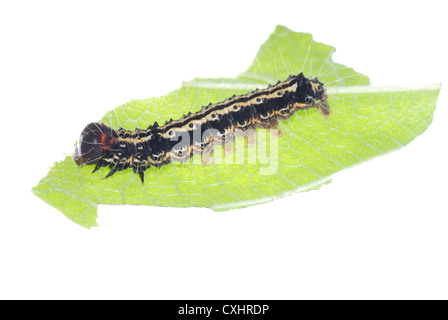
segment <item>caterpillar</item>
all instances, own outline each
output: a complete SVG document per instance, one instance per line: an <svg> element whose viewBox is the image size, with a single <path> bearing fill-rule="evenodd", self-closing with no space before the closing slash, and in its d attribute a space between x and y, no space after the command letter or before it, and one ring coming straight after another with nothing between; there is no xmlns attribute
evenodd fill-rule
<svg viewBox="0 0 448 320"><path fill-rule="evenodd" d="M204 106L197 113L190 113L177 120L170 119L162 127L156 122L145 130L137 129L131 131L120 128L116 131L102 123L90 123L83 130L78 140L73 156L74 160L79 166L88 165L96 165L92 173L107 166L111 169L104 178L108 178L117 172L131 167L134 173L138 173L143 184L145 171L152 166L159 168L173 161L184 161L194 154L200 154L210 151L213 145L233 141L232 136L242 135L249 129L260 127L267 129L278 127L278 120L289 118L295 111L309 109L315 107L327 118L330 114L330 108L327 102L327 95L323 83L319 82L317 78L306 77L301 73L297 75L291 75L284 81L280 81L263 89L258 89L243 95L233 96L221 102Z"/></svg>

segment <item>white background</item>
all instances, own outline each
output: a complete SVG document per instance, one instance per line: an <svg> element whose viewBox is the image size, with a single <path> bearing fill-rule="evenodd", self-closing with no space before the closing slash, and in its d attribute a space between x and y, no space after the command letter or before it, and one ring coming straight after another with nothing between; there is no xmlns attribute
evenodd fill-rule
<svg viewBox="0 0 448 320"><path fill-rule="evenodd" d="M0 104L1 108L0 167L1 190L0 237L0 298L56 298L243 299L309 299L448 298L448 151L448 112L446 90L442 89L433 123L427 131L401 150L335 175L332 183L316 191L298 194L258 206L221 213L196 208L178 209L153 207L99 206L98 228L90 230L82 228L32 194L31 190L47 172L51 165L73 151L73 145L85 124L100 119L105 112L130 100L161 95L179 87L183 81L199 77L233 77L247 69L261 45L279 23L295 31L311 32L315 40L337 47L333 59L369 76L373 85L447 83L446 5L444 1L275 1L142 2L136 1L3 1L0 5Z"/></svg>

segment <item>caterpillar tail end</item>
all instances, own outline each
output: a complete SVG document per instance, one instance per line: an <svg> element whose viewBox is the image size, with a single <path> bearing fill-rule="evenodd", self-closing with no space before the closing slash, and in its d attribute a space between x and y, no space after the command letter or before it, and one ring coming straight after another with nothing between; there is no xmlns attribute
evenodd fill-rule
<svg viewBox="0 0 448 320"><path fill-rule="evenodd" d="M316 105L317 109L321 112L324 117L327 118L331 115L332 112L329 105L326 101L321 101L320 103Z"/></svg>

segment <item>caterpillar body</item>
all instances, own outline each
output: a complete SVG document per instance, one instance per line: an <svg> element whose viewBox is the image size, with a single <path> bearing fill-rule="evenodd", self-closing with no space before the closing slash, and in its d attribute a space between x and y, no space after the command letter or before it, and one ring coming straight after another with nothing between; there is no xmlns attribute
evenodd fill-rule
<svg viewBox="0 0 448 320"><path fill-rule="evenodd" d="M200 154L210 151L213 145L233 141L233 136L242 135L249 129L260 127L268 129L277 127L278 119L287 119L298 110L303 110L315 107L320 110L325 117L330 116L330 108L327 102L327 95L323 83L319 82L317 78L305 77L301 72L298 76L293 75L284 81L263 89L253 91L244 95L234 96L221 102L205 106L195 113L190 113L177 120L169 120L162 127L156 122L145 130L138 129L131 131L120 128L116 131L102 123L90 123L82 131L73 155L75 162L79 165L96 165L92 173L103 167L107 166L111 169L105 178L110 177L116 172L130 168L139 175L144 184L144 171L153 166L159 168L173 161L184 161L194 154Z"/></svg>

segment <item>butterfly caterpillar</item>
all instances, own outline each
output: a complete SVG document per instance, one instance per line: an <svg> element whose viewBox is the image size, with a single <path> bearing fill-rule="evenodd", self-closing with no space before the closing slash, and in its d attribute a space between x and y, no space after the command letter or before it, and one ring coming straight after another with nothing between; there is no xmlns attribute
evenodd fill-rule
<svg viewBox="0 0 448 320"><path fill-rule="evenodd" d="M211 149L214 144L221 144L233 136L243 134L246 130L260 127L268 129L277 127L279 119L288 119L296 110L303 110L315 107L319 109L326 118L330 115L330 110L327 100L326 90L317 78L307 77L300 73L274 85L242 95L232 97L221 102L202 107L199 112L186 114L180 119L167 121L162 127L156 122L145 130L137 129L133 131L122 129L115 130L102 123L91 123L86 126L81 134L73 156L75 161L79 165L96 165L92 173L103 167L109 166L110 170L105 179L111 176L116 172L131 168L139 175L144 184L144 171L153 166L159 168L173 161L184 161L194 154L201 154Z"/></svg>

